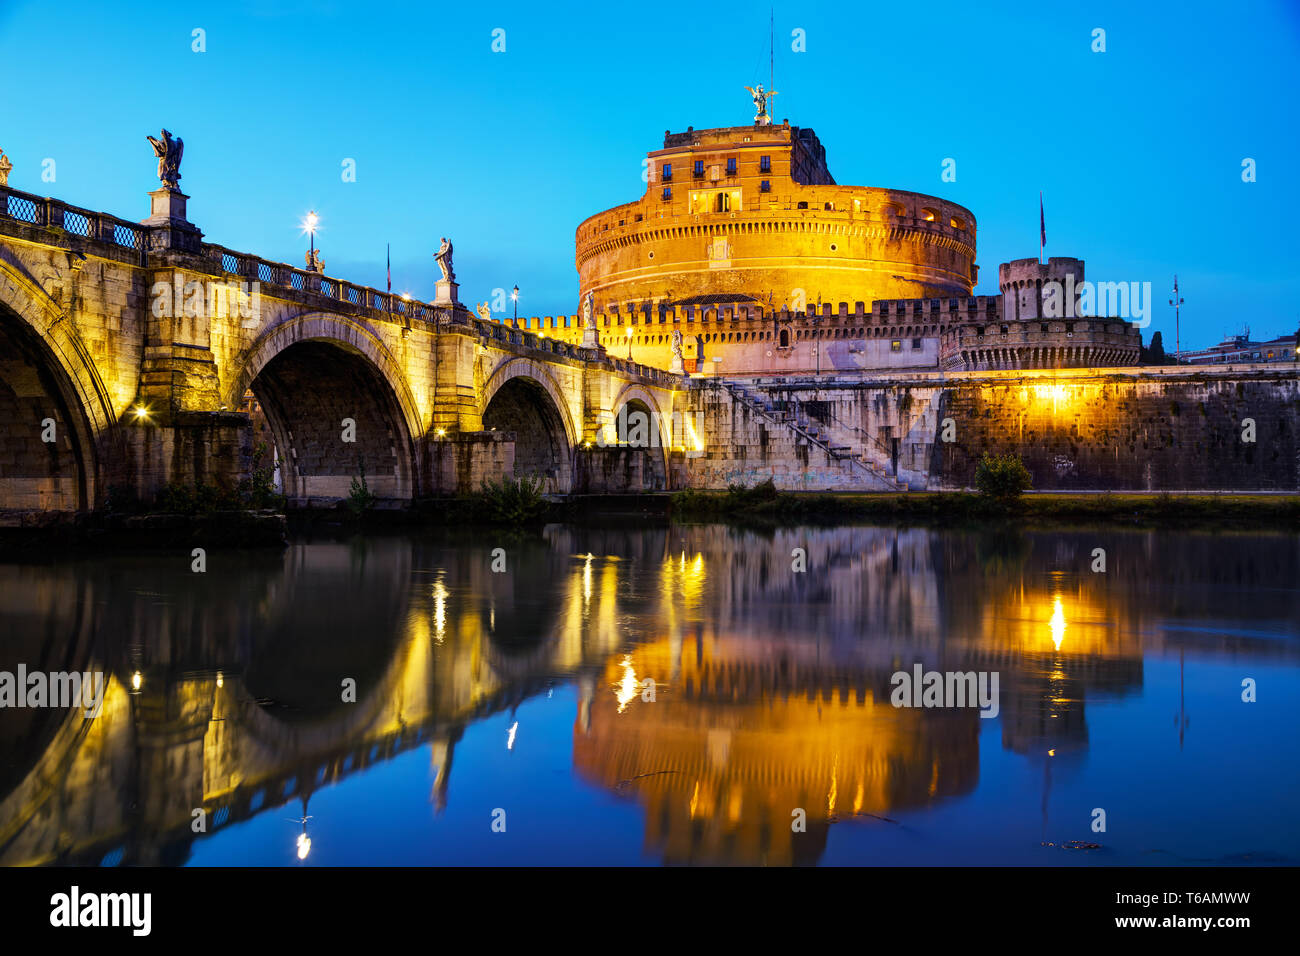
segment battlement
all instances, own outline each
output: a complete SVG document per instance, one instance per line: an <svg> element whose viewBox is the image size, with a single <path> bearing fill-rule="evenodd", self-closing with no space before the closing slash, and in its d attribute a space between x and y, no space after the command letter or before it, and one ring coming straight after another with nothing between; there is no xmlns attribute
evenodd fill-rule
<svg viewBox="0 0 1300 956"><path fill-rule="evenodd" d="M999 265L999 288L1004 293L1014 285L1023 285L1053 281L1064 282L1068 276L1072 275L1076 284L1081 283L1084 279L1084 260L1072 257L1051 257L1045 264L1034 258L1019 259Z"/></svg>

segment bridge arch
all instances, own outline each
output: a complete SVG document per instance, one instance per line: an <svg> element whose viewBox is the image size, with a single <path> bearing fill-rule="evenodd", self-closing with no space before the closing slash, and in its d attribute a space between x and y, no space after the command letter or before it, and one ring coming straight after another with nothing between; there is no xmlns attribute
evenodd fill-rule
<svg viewBox="0 0 1300 956"><path fill-rule="evenodd" d="M278 451L284 492L292 500L345 497L363 465L370 491L379 498L408 499L415 495L417 481L414 445L425 429L403 368L376 331L363 322L347 316L316 312L285 319L265 331L246 352L223 400L228 408L236 408L249 388L258 399ZM350 443L344 437L344 419L354 422Z"/></svg>
<svg viewBox="0 0 1300 956"><path fill-rule="evenodd" d="M90 355L68 313L18 264L0 255L0 418L5 426L0 448L16 457L0 481L0 507L57 511L84 510L94 506L102 494L100 442L115 431L116 418L112 401ZM54 442L45 441L47 419L54 419Z"/></svg>
<svg viewBox="0 0 1300 956"><path fill-rule="evenodd" d="M611 404L616 424L625 416L637 411L647 417L652 434L648 436L652 444L645 451L646 467L642 474L643 491L666 490L668 486L667 477L667 457L672 441L672 423L670 413L665 413L652 393L639 383L631 382L624 386Z"/></svg>
<svg viewBox="0 0 1300 956"><path fill-rule="evenodd" d="M545 478L547 492L566 493L571 490L573 478L573 453L579 437L568 404L558 384L550 373L537 363L522 357L507 361L493 371L483 389L482 410L483 427L488 430L510 431L516 434L514 468L515 477L532 474Z"/></svg>

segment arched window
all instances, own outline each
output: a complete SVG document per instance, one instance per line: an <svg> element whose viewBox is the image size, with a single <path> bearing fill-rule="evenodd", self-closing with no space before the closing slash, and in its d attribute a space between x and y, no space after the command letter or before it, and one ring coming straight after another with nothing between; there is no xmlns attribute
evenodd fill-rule
<svg viewBox="0 0 1300 956"><path fill-rule="evenodd" d="M778 346L782 348L788 348L790 344L790 334L788 328L782 328L779 332Z"/></svg>

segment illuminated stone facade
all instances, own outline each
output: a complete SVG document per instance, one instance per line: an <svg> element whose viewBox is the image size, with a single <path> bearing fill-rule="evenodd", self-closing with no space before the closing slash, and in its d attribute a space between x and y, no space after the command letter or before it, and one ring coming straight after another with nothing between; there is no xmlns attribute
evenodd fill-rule
<svg viewBox="0 0 1300 956"><path fill-rule="evenodd" d="M687 373L731 375L888 369L977 369L1098 367L1136 364L1140 347L1139 331L1119 319L1042 323L1037 304L1020 306L1010 322L1001 307L1008 286L1021 295L1032 283L1072 272L1082 281L1083 263L1078 259L1020 260L999 267L1002 296L972 296L978 277L975 218L969 210L946 200L911 191L838 185L828 169L825 150L812 130L787 124L780 126L743 126L665 134L664 145L646 156L647 192L639 199L591 216L576 228L576 260L582 301L591 293L598 338L613 353L658 368L672 369L674 332L681 332L682 367ZM575 344L583 339L583 320L576 315L517 320L518 324Z"/></svg>

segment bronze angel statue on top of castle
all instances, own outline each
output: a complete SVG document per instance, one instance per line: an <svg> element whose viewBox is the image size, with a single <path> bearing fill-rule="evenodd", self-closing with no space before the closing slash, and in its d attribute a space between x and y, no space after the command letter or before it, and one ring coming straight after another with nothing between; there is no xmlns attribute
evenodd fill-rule
<svg viewBox="0 0 1300 956"><path fill-rule="evenodd" d="M751 94L756 111L754 121L756 125L771 125L771 117L768 111L768 100L778 94L777 91L765 91L761 83L755 88L747 86L743 87Z"/></svg>

